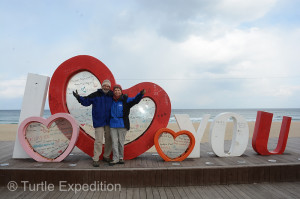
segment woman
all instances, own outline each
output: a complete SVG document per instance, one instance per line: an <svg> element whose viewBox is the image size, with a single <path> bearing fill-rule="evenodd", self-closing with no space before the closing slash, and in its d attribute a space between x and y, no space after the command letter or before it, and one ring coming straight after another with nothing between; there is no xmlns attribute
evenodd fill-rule
<svg viewBox="0 0 300 199"><path fill-rule="evenodd" d="M112 140L113 160L109 163L110 167L118 163L120 164L124 164L124 144L126 133L130 128L129 115L131 106L132 107L140 102L145 93L144 89L133 98L129 98L127 95L123 95L122 92L122 88L120 85L116 84L113 88L113 101L111 109L111 115L110 124L111 132L110 130Z"/></svg>

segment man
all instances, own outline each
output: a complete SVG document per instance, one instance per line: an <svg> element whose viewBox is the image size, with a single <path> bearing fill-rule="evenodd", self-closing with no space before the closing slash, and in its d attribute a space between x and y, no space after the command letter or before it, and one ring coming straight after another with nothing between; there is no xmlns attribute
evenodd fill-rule
<svg viewBox="0 0 300 199"><path fill-rule="evenodd" d="M113 92L110 90L111 86L111 82L108 80L104 80L102 84L102 89L98 89L97 91L85 97L80 96L77 91L77 89L75 93L73 90L73 94L81 105L88 106L92 105L92 112L93 126L95 129L95 138L94 147L93 166L95 167L99 167L99 157L102 152L103 138L103 134L105 134L105 145L104 150L103 161L110 162L110 156L112 149L112 142L110 134L110 121L111 107L113 99Z"/></svg>

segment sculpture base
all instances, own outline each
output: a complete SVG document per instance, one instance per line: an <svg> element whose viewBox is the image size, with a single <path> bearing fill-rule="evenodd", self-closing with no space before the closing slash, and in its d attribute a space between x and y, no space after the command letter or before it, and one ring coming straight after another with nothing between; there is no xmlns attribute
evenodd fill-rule
<svg viewBox="0 0 300 199"><path fill-rule="evenodd" d="M28 181L28 184L37 184L42 182L57 185L61 182L69 184L93 184L91 183L119 184L123 187L151 187L186 186L228 184L241 184L271 182L277 182L300 181L300 148L299 146L300 138L290 138L287 143L287 147L283 155L262 156L255 153L251 147L250 142L245 153L240 157L221 158L214 155L208 143L201 143L201 158L195 159L187 159L182 162L166 162L159 156L155 153L146 153L132 160L127 160L124 165L120 165L108 166L106 162L101 162L98 168L93 167L91 158L76 148L73 151L66 159L59 163L40 163L30 159L12 159L13 142L0 142L0 186L7 186L8 182L13 181L17 182L20 187L24 181ZM269 139L270 147L274 148L278 139ZM231 144L226 141L225 146L229 148Z"/></svg>

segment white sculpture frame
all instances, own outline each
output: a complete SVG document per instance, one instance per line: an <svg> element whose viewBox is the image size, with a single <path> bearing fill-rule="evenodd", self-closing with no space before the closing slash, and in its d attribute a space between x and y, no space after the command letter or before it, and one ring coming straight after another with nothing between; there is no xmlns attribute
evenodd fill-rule
<svg viewBox="0 0 300 199"><path fill-rule="evenodd" d="M210 140L211 146L215 154L220 157L228 157L241 156L245 151L247 147L249 138L249 127L247 122L243 117L236 113L229 112L225 112L220 114L216 116L212 123L210 130ZM228 121L231 117L233 120L233 124L234 126L232 134L232 140L230 149L228 153L227 154L224 150L224 142L226 130L226 126Z"/></svg>
<svg viewBox="0 0 300 199"><path fill-rule="evenodd" d="M200 158L200 144L206 128L208 121L210 117L210 114L205 114L202 119L197 131L197 133L190 119L188 114L174 114L175 118L180 130L186 130L190 132L194 135L195 139L195 145L193 150L187 158Z"/></svg>
<svg viewBox="0 0 300 199"><path fill-rule="evenodd" d="M20 113L19 124L21 124L26 118L34 116L41 117L43 116L46 99L50 80L50 77L36 74L28 73L24 94L21 111ZM18 130L16 133L16 137L13 154L12 158L30 158L21 145L18 138Z"/></svg>

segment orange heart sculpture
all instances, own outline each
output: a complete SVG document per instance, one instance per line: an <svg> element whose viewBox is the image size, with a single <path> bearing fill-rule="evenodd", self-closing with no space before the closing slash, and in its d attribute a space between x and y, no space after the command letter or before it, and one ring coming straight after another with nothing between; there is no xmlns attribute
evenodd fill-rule
<svg viewBox="0 0 300 199"><path fill-rule="evenodd" d="M165 161L182 161L187 158L192 151L194 147L195 143L195 139L192 133L188 131L184 130L177 132L177 133L170 129L166 128L162 128L157 131L155 135L154 140L155 146L158 153Z"/></svg>

